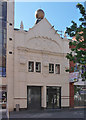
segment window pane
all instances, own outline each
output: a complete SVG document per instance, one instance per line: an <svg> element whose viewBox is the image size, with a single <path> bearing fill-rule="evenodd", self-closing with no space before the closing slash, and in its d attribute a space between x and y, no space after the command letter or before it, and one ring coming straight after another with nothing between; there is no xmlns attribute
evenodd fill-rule
<svg viewBox="0 0 86 120"><path fill-rule="evenodd" d="M49 64L49 73L54 73L54 64Z"/></svg>
<svg viewBox="0 0 86 120"><path fill-rule="evenodd" d="M56 74L60 74L60 64L56 64L55 67L55 72Z"/></svg>
<svg viewBox="0 0 86 120"><path fill-rule="evenodd" d="M7 19L7 2L0 2L0 67L2 67L2 71L0 71L0 77L2 74L2 77L5 77L6 75L6 50L7 36L7 21L6 23Z"/></svg>
<svg viewBox="0 0 86 120"><path fill-rule="evenodd" d="M34 72L34 62L30 61L29 62L28 71L30 72Z"/></svg>
<svg viewBox="0 0 86 120"><path fill-rule="evenodd" d="M0 67L0 78L2 75L2 67Z"/></svg>
<svg viewBox="0 0 86 120"><path fill-rule="evenodd" d="M41 72L41 63L40 62L36 62L36 72Z"/></svg>

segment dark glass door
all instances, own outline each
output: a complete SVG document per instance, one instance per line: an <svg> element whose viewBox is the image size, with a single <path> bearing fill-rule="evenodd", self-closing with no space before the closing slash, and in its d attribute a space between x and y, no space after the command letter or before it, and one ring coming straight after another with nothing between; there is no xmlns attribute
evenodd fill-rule
<svg viewBox="0 0 86 120"><path fill-rule="evenodd" d="M33 86L35 87L31 86L33 87L28 87L27 90L27 105L28 109L40 109L41 107L41 87L39 87Z"/></svg>
<svg viewBox="0 0 86 120"><path fill-rule="evenodd" d="M59 87L47 87L47 108L60 108L61 106L61 88Z"/></svg>

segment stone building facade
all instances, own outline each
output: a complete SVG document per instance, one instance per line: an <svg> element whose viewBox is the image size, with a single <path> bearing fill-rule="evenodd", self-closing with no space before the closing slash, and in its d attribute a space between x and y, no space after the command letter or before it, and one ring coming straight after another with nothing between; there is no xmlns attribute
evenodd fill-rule
<svg viewBox="0 0 86 120"><path fill-rule="evenodd" d="M8 20L7 27L7 49L6 70L6 77L2 79L3 84L7 86L7 104L9 111L13 111L16 106L18 103L20 108L32 109L47 108L54 108L69 107L69 73L65 73L65 67L69 67L69 63L68 61L65 57L66 55L69 51L68 41L65 37L64 39L60 37L60 36L55 30L46 18L43 17L42 20L40 17L40 21L37 17L37 23L31 28L27 31L26 32L23 28L23 24L21 21L20 29L14 29L14 1L12 2L8 2L7 7L7 22Z"/></svg>

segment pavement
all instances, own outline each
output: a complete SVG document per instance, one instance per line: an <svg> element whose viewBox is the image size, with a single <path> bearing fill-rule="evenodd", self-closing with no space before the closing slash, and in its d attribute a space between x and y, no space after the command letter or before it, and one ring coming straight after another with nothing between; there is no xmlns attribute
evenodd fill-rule
<svg viewBox="0 0 86 120"><path fill-rule="evenodd" d="M28 110L16 111L10 112L10 119L14 120L19 119L25 119L23 120L28 119L38 119L36 120L41 119L45 119L43 120L48 119L53 119L51 120L55 119L58 120L56 119L61 120L61 119L64 120L86 120L85 116L86 110L86 108L76 108L70 109L71 108L67 109L52 109L38 110ZM2 113L2 117L5 118L7 118L7 114L5 113L7 113L5 109Z"/></svg>

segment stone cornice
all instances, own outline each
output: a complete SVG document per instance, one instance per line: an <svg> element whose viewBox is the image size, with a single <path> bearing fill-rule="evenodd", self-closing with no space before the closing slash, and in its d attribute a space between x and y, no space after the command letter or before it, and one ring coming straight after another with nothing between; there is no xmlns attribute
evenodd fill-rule
<svg viewBox="0 0 86 120"><path fill-rule="evenodd" d="M54 52L44 50L40 50L32 49L24 47L17 47L17 50L27 52L37 53L42 54L46 54L56 56L64 56L68 53L64 53Z"/></svg>

